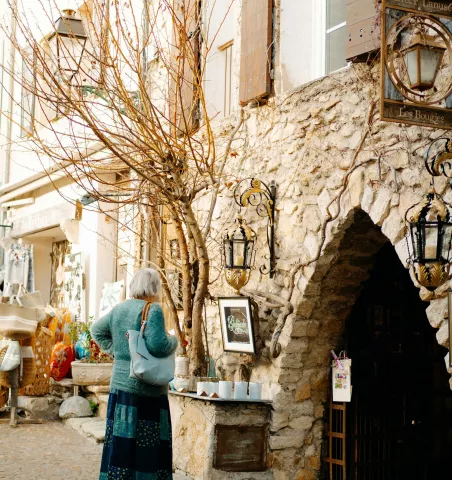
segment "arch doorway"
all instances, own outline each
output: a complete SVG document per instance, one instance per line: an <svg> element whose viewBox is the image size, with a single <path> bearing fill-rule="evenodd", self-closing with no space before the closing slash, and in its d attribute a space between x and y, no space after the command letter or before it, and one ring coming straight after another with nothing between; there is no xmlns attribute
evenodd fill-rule
<svg viewBox="0 0 452 480"><path fill-rule="evenodd" d="M387 242L376 255L375 263L361 293L352 310L346 325L343 345L352 361L352 403L338 404L330 402L328 470L326 478L338 480L428 480L450 478L452 446L452 394L444 361L447 350L437 344L434 330L429 324L425 311L428 305L420 300L418 292L391 245Z"/></svg>

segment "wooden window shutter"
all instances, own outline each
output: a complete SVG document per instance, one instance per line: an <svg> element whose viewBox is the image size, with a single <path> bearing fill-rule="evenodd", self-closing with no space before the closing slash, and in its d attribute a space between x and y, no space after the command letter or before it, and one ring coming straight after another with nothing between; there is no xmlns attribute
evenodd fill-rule
<svg viewBox="0 0 452 480"><path fill-rule="evenodd" d="M270 94L271 88L271 80L270 75L271 67L272 21L272 0L243 0L242 9L241 50L240 81L240 103L245 104L255 99L259 99Z"/></svg>
<svg viewBox="0 0 452 480"><path fill-rule="evenodd" d="M195 101L195 90L199 80L195 72L199 66L200 54L200 43L199 16L200 0L174 0L173 38L169 85L169 118L173 128L178 136L191 132L198 125L197 108Z"/></svg>
<svg viewBox="0 0 452 480"><path fill-rule="evenodd" d="M347 0L346 7L347 37L347 46L346 57L348 61L366 61L370 53L380 49L381 27L381 0Z"/></svg>

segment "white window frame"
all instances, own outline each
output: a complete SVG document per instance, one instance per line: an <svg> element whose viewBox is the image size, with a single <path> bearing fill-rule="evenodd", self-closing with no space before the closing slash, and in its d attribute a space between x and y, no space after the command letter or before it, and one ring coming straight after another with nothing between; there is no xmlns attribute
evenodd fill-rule
<svg viewBox="0 0 452 480"><path fill-rule="evenodd" d="M314 0L313 18L314 37L316 40L313 53L315 60L314 64L317 78L333 73L327 71L327 36L340 28L346 27L347 23L345 21L328 29L327 26L327 0L319 1ZM346 66L342 68L347 68Z"/></svg>
<svg viewBox="0 0 452 480"><path fill-rule="evenodd" d="M25 137L31 135L34 127L36 106L36 97L34 81L34 71L29 71L29 67L25 60L22 60L22 79L23 85L33 89L32 91L27 90L24 86L22 86L20 108L20 125L21 129L20 136ZM34 59L33 64L34 66Z"/></svg>
<svg viewBox="0 0 452 480"><path fill-rule="evenodd" d="M227 117L234 111L233 106L232 99L233 91L233 87L234 51L233 49L234 45L234 39L233 39L218 47L219 52L224 56L224 88L223 95L224 99L223 106L223 116Z"/></svg>

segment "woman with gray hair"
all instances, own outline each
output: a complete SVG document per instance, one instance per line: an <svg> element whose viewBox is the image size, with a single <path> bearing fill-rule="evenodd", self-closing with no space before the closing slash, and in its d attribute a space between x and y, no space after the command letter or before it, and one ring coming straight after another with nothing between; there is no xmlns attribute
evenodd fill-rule
<svg viewBox="0 0 452 480"><path fill-rule="evenodd" d="M163 358L172 354L177 346L177 339L166 333L162 309L158 302L161 286L159 274L155 269L143 268L135 273L130 284L130 298L115 307L106 315L94 323L91 328L92 337L102 349L114 356L114 363L107 414L107 423L100 475L99 480L109 480L115 478L172 479L172 457L171 424L168 400L168 388L149 385L129 376L130 368L130 355L127 336L127 330L140 330L141 314L146 304L151 302L145 332L145 340L148 351L155 357Z"/></svg>

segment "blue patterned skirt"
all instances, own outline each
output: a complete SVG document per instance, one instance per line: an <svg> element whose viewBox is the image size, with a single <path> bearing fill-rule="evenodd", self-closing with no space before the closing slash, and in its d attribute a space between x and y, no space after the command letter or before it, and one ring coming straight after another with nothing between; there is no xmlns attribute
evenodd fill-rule
<svg viewBox="0 0 452 480"><path fill-rule="evenodd" d="M171 423L168 399L166 395L155 398L133 394L118 390L112 389L109 398L105 439L99 480L163 480L172 479L172 448Z"/></svg>

